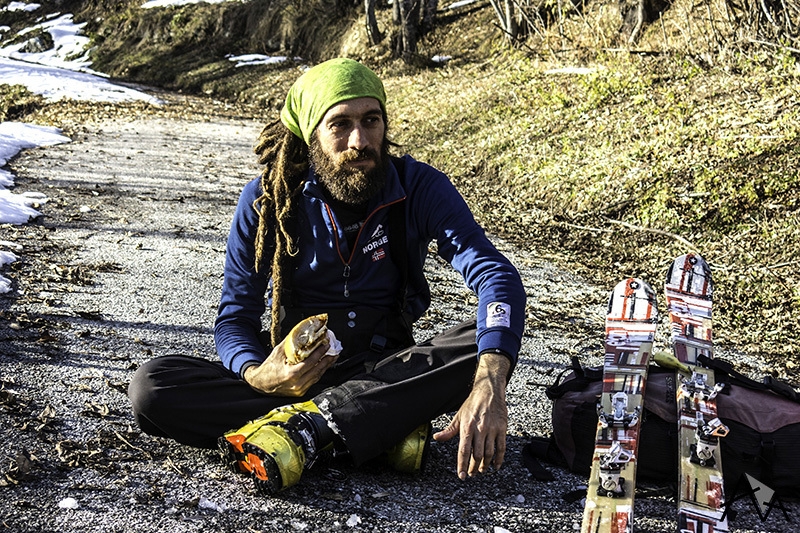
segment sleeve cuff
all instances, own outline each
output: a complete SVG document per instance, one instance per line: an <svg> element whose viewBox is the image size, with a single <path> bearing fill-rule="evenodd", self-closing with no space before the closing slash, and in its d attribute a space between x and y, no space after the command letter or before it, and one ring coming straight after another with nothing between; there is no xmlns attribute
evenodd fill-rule
<svg viewBox="0 0 800 533"><path fill-rule="evenodd" d="M230 362L229 370L243 378L244 372L248 366L259 365L264 360L263 356L259 357L259 355L250 351L244 351L244 352L237 354Z"/></svg>
<svg viewBox="0 0 800 533"><path fill-rule="evenodd" d="M238 373L240 378L244 380L245 373L248 368L253 366L257 366L260 364L256 361L251 360L242 364L240 368Z"/></svg>
<svg viewBox="0 0 800 533"><path fill-rule="evenodd" d="M512 365L516 364L521 341L512 333L506 329L493 329L484 332L477 341L478 349L478 354L493 350L497 350L508 357L512 361Z"/></svg>

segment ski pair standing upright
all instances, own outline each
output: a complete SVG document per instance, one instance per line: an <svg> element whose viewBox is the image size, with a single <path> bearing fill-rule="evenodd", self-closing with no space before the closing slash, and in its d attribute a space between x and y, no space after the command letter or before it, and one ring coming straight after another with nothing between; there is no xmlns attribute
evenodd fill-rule
<svg viewBox="0 0 800 533"><path fill-rule="evenodd" d="M611 293L606 320L606 335L602 394L598 406L598 430L581 530L585 533L628 533L633 531L633 510L638 443L648 366L658 321L656 295L647 283L639 279L629 278L619 283ZM698 356L713 357L711 315L713 286L708 265L698 254L686 254L675 259L668 272L665 287L674 353L679 362L677 400L679 417L679 496L677 530L699 533L726 532L728 524L722 519L724 499L721 464L717 445L728 429L717 419L715 397L721 386L714 383L713 372L698 366Z"/></svg>

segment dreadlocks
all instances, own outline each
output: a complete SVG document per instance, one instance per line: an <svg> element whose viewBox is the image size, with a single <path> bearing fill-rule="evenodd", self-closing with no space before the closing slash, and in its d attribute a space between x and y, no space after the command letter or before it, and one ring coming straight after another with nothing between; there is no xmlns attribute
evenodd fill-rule
<svg viewBox="0 0 800 533"><path fill-rule="evenodd" d="M262 194L252 205L259 215L259 223L255 243L255 270L260 271L268 261L272 276L271 341L274 347L280 340L280 320L281 298L285 280L289 273L289 258L297 254L293 223L297 203L296 199L301 190L304 176L308 168L308 145L278 120L267 125L260 134L254 151L258 156L259 163L265 165L260 180ZM266 241L271 226L275 228L275 243L271 259L265 256L269 251L269 245Z"/></svg>

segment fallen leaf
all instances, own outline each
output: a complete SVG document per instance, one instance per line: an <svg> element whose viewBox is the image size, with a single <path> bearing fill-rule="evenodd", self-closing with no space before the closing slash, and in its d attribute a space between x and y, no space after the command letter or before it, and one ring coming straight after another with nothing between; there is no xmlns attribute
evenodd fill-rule
<svg viewBox="0 0 800 533"><path fill-rule="evenodd" d="M56 410L52 405L48 404L37 417L40 421L46 424L56 418Z"/></svg>
<svg viewBox="0 0 800 533"><path fill-rule="evenodd" d="M7 405L9 406L14 404L17 398L17 394L15 391L6 389L0 389L0 404Z"/></svg>
<svg viewBox="0 0 800 533"><path fill-rule="evenodd" d="M41 343L45 343L56 342L58 339L47 331L43 331L40 336L37 340L37 342Z"/></svg>
<svg viewBox="0 0 800 533"><path fill-rule="evenodd" d="M93 402L86 402L84 411L82 411L82 415L105 418L110 415L111 412L109 408L106 404L101 404Z"/></svg>

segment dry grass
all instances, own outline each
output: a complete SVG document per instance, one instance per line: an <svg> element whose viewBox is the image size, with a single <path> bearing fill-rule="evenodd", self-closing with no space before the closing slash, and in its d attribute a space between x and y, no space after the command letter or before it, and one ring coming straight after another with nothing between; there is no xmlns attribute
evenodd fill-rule
<svg viewBox="0 0 800 533"><path fill-rule="evenodd" d="M527 50L498 52L482 63L456 62L444 69L388 79L396 138L410 151L448 171L487 228L546 253L566 253L588 276L609 286L622 276L637 275L660 287L671 258L692 249L701 253L713 264L717 286L717 338L723 345L752 352L787 355L799 352L794 332L800 329L800 235L797 230L800 204L797 161L800 154L800 70L789 55L729 51L711 56L706 48L701 55L671 52L650 55L632 54L625 50L533 56ZM583 74L548 73L565 65L591 69Z"/></svg>
<svg viewBox="0 0 800 533"><path fill-rule="evenodd" d="M42 98L29 92L24 86L16 85L0 85L0 122L5 121L15 120L22 117L40 107L42 103Z"/></svg>

